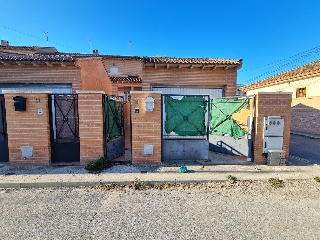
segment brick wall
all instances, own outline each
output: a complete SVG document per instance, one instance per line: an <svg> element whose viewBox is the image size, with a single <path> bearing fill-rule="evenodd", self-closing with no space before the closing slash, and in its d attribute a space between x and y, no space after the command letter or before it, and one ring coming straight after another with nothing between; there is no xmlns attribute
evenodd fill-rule
<svg viewBox="0 0 320 240"><path fill-rule="evenodd" d="M255 102L256 106L255 111L255 121L254 150L254 162L264 164L268 161L262 154L263 142L264 117L269 116L284 116L284 129L283 146L283 150L286 151L286 158L288 161L289 153L290 133L291 111L291 103L292 97L291 93L260 93L256 95Z"/></svg>
<svg viewBox="0 0 320 240"><path fill-rule="evenodd" d="M65 67L58 65L54 65L51 67L39 65L39 66L26 65L22 66L14 65L6 66L0 65L0 83L17 83L23 84L27 83L44 84L72 84L72 88L74 92L81 89L80 74L80 69L75 66L68 65Z"/></svg>
<svg viewBox="0 0 320 240"><path fill-rule="evenodd" d="M110 72L110 69L111 67L118 68L119 74L133 75L137 75L141 76L142 72L142 61L139 59L127 59L123 58L123 59L116 58L114 59L110 58L106 58L102 60L107 71L108 72Z"/></svg>
<svg viewBox="0 0 320 240"><path fill-rule="evenodd" d="M82 86L81 90L99 91L103 91L107 94L112 94L112 84L107 72L103 64L102 59L103 58L79 58L81 59L77 59L77 66L79 66L81 70L81 80Z"/></svg>
<svg viewBox="0 0 320 240"><path fill-rule="evenodd" d="M222 68L218 68L214 70L212 68L203 70L195 67L191 69L189 68L176 68L157 67L156 69L153 67L144 67L142 73L142 91L148 91L151 89L151 85L162 85L195 86L203 86L220 87L225 86L226 90L226 96L236 96L236 78L237 74L236 70L232 68L225 70Z"/></svg>
<svg viewBox="0 0 320 240"><path fill-rule="evenodd" d="M9 163L14 164L50 164L51 153L49 121L48 100L48 95L45 93L5 93L5 100L7 124L9 155ZM22 96L26 97L26 111L15 111L13 97ZM21 153L20 146L33 146L33 157L25 159L21 158ZM42 108L43 112L42 114L38 114L38 108Z"/></svg>
<svg viewBox="0 0 320 240"><path fill-rule="evenodd" d="M157 164L161 163L161 97L161 93L157 92L131 92L131 108L132 130L132 164ZM154 112L146 112L145 99L148 97L154 97ZM143 151L144 144L150 144L154 145L154 151L152 155L145 155ZM135 108L139 108L139 113L135 113Z"/></svg>
<svg viewBox="0 0 320 240"><path fill-rule="evenodd" d="M320 135L320 95L319 97L301 98L296 98L292 100L291 127L291 132L301 133L303 134Z"/></svg>
<svg viewBox="0 0 320 240"><path fill-rule="evenodd" d="M102 96L102 92L87 92L80 91L78 94L79 127L80 145L80 163L84 164L85 163L96 160L104 155L104 149L103 126L103 117Z"/></svg>

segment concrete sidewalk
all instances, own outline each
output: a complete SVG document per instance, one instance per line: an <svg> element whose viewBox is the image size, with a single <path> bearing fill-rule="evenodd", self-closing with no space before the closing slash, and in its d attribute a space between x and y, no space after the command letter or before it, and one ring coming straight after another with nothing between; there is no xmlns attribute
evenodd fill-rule
<svg viewBox="0 0 320 240"><path fill-rule="evenodd" d="M256 165L252 164L248 165L207 165L197 162L180 161L180 163L187 166L189 172L185 173L179 173L179 164L161 165L139 165L135 166L129 165L117 165L110 168L99 174L91 174L86 171L83 166L38 166L18 167L6 165L0 165L0 188L16 188L47 187L70 187L89 186L114 183L117 184L129 184L137 178L152 183L170 182L175 183L201 182L226 181L228 175L232 175L236 177L240 180L267 180L271 178L277 177L284 180L289 179L311 179L316 176L320 176L320 165L298 166L278 166Z"/></svg>

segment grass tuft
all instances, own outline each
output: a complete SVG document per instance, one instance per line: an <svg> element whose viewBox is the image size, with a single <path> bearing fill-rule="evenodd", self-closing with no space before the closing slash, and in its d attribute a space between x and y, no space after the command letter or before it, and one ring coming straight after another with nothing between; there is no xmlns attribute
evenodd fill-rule
<svg viewBox="0 0 320 240"><path fill-rule="evenodd" d="M284 186L283 180L281 180L278 178L270 178L269 180L268 178L268 183L271 184L272 187L277 188L283 188Z"/></svg>

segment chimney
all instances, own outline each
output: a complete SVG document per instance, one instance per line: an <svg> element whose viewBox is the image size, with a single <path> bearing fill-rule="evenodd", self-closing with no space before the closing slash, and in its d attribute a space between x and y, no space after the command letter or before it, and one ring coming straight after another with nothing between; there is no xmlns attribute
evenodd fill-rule
<svg viewBox="0 0 320 240"><path fill-rule="evenodd" d="M1 46L9 46L9 41L5 40L1 40Z"/></svg>
<svg viewBox="0 0 320 240"><path fill-rule="evenodd" d="M99 55L98 50L93 50L93 53L91 54L95 55Z"/></svg>

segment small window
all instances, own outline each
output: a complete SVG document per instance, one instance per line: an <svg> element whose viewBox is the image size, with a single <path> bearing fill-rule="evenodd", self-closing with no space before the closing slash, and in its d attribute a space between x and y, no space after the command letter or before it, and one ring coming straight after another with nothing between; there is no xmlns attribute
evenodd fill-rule
<svg viewBox="0 0 320 240"><path fill-rule="evenodd" d="M306 88L298 88L296 91L296 98L305 97L306 97Z"/></svg>
<svg viewBox="0 0 320 240"><path fill-rule="evenodd" d="M118 74L119 72L118 68L114 67L111 67L110 70L110 74Z"/></svg>

